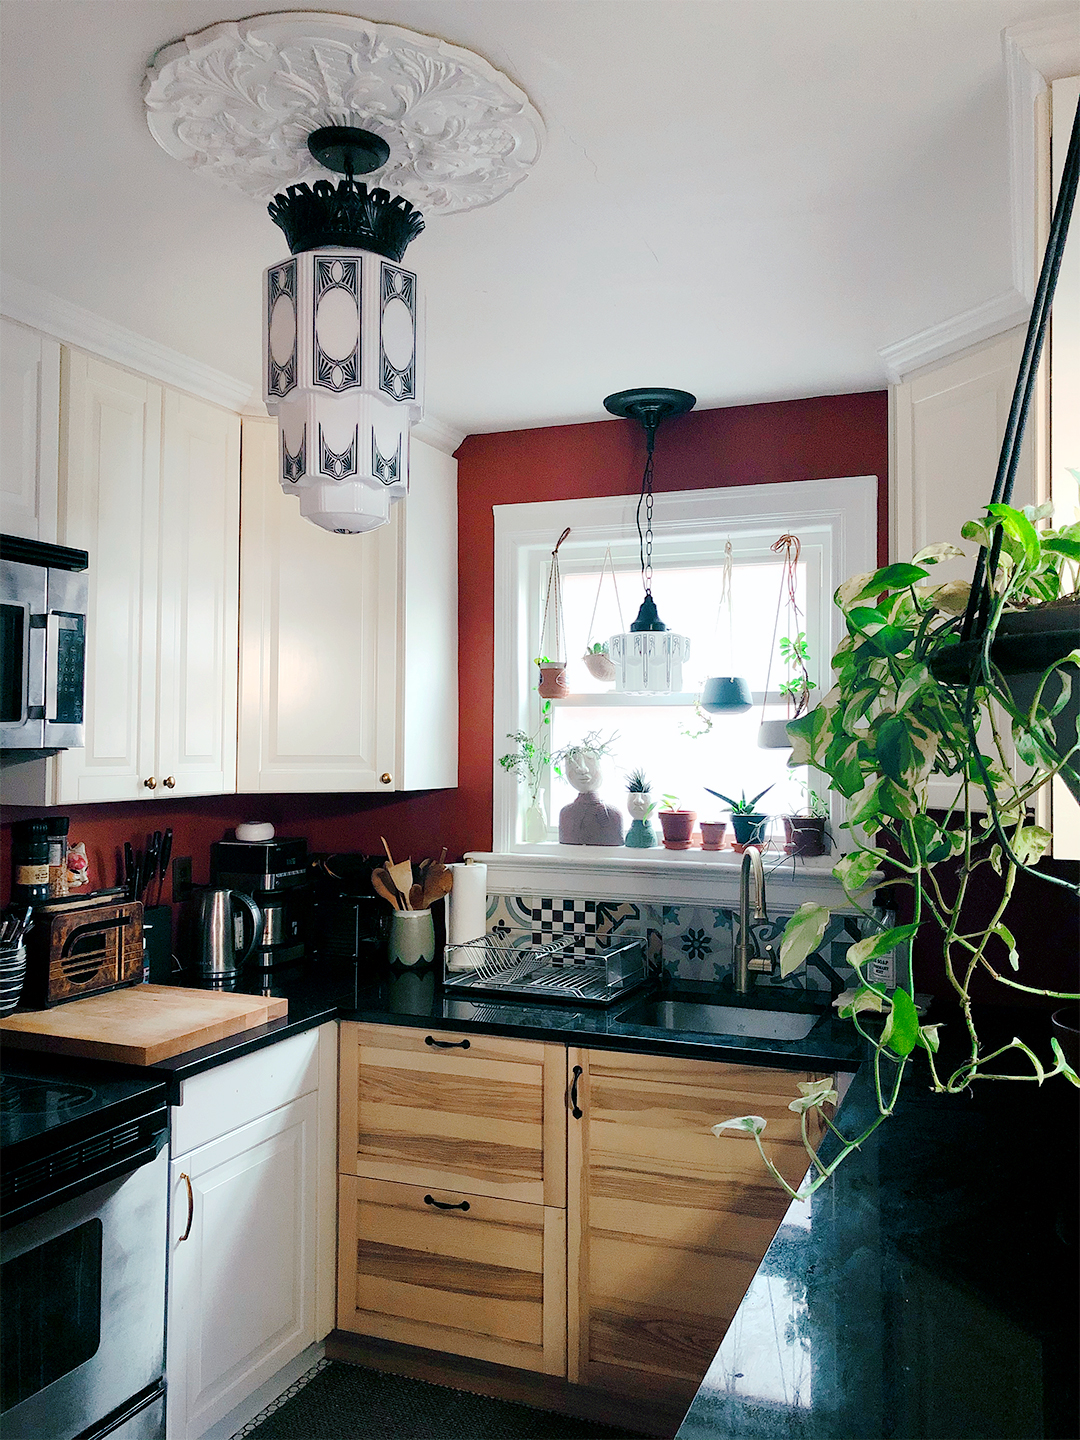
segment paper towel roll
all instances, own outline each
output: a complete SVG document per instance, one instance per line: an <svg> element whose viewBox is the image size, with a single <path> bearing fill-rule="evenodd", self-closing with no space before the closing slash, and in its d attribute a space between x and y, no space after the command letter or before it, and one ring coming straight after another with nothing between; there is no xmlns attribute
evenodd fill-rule
<svg viewBox="0 0 1080 1440"><path fill-rule="evenodd" d="M447 898L447 942L451 945L465 944L483 936L486 930L487 908L487 865L459 863L448 866L453 876L453 886ZM482 952L478 950L475 963L482 963Z"/></svg>

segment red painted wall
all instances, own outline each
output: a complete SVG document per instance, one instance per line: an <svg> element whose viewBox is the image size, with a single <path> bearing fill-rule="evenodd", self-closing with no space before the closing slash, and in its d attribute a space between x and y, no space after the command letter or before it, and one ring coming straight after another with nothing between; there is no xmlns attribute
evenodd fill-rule
<svg viewBox="0 0 1080 1440"><path fill-rule="evenodd" d="M332 795L237 797L71 807L71 839L86 842L94 886L114 883L124 839L142 847L148 830L174 828L174 856L192 855L195 883L208 879L209 844L246 819L269 819L281 834L304 834L313 850L377 852L384 834L396 857L434 855L446 844L451 860L472 849L491 848L493 589L493 504L638 492L644 460L644 432L632 421L602 422L469 437L459 451L460 789L395 796ZM873 474L879 476L879 550L884 563L888 427L885 391L695 412L663 424L656 439L656 491ZM10 807L4 814L0 898L6 902L10 883L9 821L41 812Z"/></svg>
<svg viewBox="0 0 1080 1440"><path fill-rule="evenodd" d="M459 795L460 819L471 848L490 849L492 807L493 505L639 492L645 456L644 430L634 421L612 421L468 437L459 450L459 547L460 706ZM885 391L692 412L663 424L656 435L654 488L656 492L874 474L879 477L879 564L887 562L888 405Z"/></svg>

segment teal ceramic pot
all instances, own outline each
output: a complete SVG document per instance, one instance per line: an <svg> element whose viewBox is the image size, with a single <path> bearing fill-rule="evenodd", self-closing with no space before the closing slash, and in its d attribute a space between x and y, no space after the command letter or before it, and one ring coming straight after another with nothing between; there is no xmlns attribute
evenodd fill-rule
<svg viewBox="0 0 1080 1440"><path fill-rule="evenodd" d="M744 845L751 843L762 843L764 839L764 832L768 817L759 813L751 814L732 814L732 823L736 843Z"/></svg>
<svg viewBox="0 0 1080 1440"><path fill-rule="evenodd" d="M744 713L750 710L752 705L752 696L747 682L742 677L710 677L705 681L700 698L701 708L710 713Z"/></svg>
<svg viewBox="0 0 1080 1440"><path fill-rule="evenodd" d="M627 847L634 848L649 848L656 845L656 836L651 826L644 819L634 818L624 842Z"/></svg>
<svg viewBox="0 0 1080 1440"><path fill-rule="evenodd" d="M391 918L388 954L390 965L407 967L433 964L435 947L433 921L430 909L406 911L395 911Z"/></svg>

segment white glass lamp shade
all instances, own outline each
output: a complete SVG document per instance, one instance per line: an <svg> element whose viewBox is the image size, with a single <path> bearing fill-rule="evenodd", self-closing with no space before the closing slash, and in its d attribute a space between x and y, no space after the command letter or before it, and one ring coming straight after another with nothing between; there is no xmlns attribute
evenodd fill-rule
<svg viewBox="0 0 1080 1440"><path fill-rule="evenodd" d="M267 269L264 279L264 396L268 409L279 421L279 479L284 492L298 495L301 513L315 524L340 533L358 533L388 522L390 503L408 493L409 430L422 416L422 317L416 273L376 253L335 246L304 252Z"/></svg>
<svg viewBox="0 0 1080 1440"><path fill-rule="evenodd" d="M608 644L609 656L615 667L615 691L626 693L666 693L681 692L683 688L682 665L689 658L690 644L689 638L670 631L632 631L610 637Z"/></svg>

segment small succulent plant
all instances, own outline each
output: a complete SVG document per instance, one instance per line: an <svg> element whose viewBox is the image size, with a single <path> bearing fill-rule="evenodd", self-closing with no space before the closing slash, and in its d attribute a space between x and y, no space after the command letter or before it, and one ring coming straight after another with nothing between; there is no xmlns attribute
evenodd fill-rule
<svg viewBox="0 0 1080 1440"><path fill-rule="evenodd" d="M627 783L626 788L629 793L649 793L651 789L650 783L641 769L635 769L626 776Z"/></svg>
<svg viewBox="0 0 1080 1440"><path fill-rule="evenodd" d="M707 793L716 796L730 806L734 815L748 815L757 813L756 808L757 802L772 788L771 784L748 801L743 790L741 799L737 801L726 795L706 787Z"/></svg>

